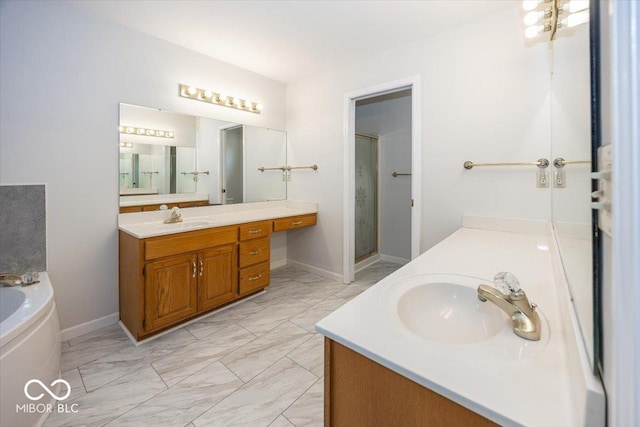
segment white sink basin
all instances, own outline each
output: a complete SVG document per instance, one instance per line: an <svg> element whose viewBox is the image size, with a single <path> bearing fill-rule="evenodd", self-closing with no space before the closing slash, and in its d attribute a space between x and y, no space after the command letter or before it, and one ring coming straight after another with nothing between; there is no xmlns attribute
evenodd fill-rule
<svg viewBox="0 0 640 427"><path fill-rule="evenodd" d="M469 344L487 340L509 326L509 320L494 304L480 302L477 297L477 292L475 288L453 283L436 281L415 285L406 290L400 297L397 303L397 314L403 326L414 334L424 339L453 344Z"/></svg>

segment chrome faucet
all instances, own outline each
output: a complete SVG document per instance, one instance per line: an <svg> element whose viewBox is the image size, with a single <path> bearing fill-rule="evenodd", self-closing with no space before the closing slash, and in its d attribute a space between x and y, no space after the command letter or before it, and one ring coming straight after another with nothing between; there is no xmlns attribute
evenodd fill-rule
<svg viewBox="0 0 640 427"><path fill-rule="evenodd" d="M530 304L524 291L520 289L518 280L512 273L506 272L499 272L494 278L494 287L487 285L480 285L477 290L478 292L478 299L483 302L489 300L495 304L509 316L513 325L513 330L515 334L523 338L536 341L540 340L541 330L541 323L540 318L536 310L537 305L533 303Z"/></svg>
<svg viewBox="0 0 640 427"><path fill-rule="evenodd" d="M170 217L163 222L166 224L182 222L181 214L178 207L174 207L171 211Z"/></svg>

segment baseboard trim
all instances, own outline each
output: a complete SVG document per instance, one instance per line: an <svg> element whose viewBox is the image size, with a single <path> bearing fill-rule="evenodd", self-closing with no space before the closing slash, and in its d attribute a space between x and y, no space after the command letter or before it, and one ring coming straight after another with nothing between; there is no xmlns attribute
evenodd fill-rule
<svg viewBox="0 0 640 427"><path fill-rule="evenodd" d="M408 264L411 261L408 259L387 255L381 254L380 256L380 260L397 264L404 265Z"/></svg>
<svg viewBox="0 0 640 427"><path fill-rule="evenodd" d="M368 258L355 264L354 268L354 272L357 273L362 270L376 263L381 260L381 256L380 254L376 254Z"/></svg>
<svg viewBox="0 0 640 427"><path fill-rule="evenodd" d="M282 267L287 265L287 259L285 258L282 259L274 260L270 263L270 268L271 270Z"/></svg>
<svg viewBox="0 0 640 427"><path fill-rule="evenodd" d="M297 261L291 260L287 260L287 265L295 266L300 268L308 272L313 273L332 280L342 283L343 278L341 274L339 274L320 268L304 263Z"/></svg>
<svg viewBox="0 0 640 427"><path fill-rule="evenodd" d="M63 330L61 332L61 340L64 341L89 333L110 325L115 324L119 321L119 311L106 316L83 323Z"/></svg>

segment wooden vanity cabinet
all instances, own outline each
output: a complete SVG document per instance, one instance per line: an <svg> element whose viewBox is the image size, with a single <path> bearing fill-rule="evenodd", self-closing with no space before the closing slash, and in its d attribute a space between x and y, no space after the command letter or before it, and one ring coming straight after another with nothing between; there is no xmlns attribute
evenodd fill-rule
<svg viewBox="0 0 640 427"><path fill-rule="evenodd" d="M262 221L258 222L241 225L239 235L240 240L239 251L239 295L247 295L267 286L270 280L270 234L272 226L271 221Z"/></svg>
<svg viewBox="0 0 640 427"><path fill-rule="evenodd" d="M198 310L200 311L212 309L235 299L238 295L237 282L238 284L237 267L237 253L235 244L231 244L203 251L198 254Z"/></svg>
<svg viewBox="0 0 640 427"><path fill-rule="evenodd" d="M151 204L149 205L121 206L119 212L120 214L128 213L154 211L158 210L164 204ZM208 200L204 200L200 201L178 202L172 202L164 203L168 208L169 210L175 207L183 208L209 206Z"/></svg>
<svg viewBox="0 0 640 427"><path fill-rule="evenodd" d="M136 339L141 339L232 301L238 297L238 226L229 226L141 239L120 232L120 314L121 320Z"/></svg>
<svg viewBox="0 0 640 427"><path fill-rule="evenodd" d="M268 220L139 239L123 231L119 231L119 287L120 319L135 339L140 340L263 289L270 284L270 233L275 229L282 230L315 224L315 214L296 217ZM274 226L277 221L282 221L279 227Z"/></svg>
<svg viewBox="0 0 640 427"><path fill-rule="evenodd" d="M455 427L462 426L485 427L494 427L498 425L478 414L421 385L330 339L325 337L324 425L328 427L409 426L430 426Z"/></svg>
<svg viewBox="0 0 640 427"><path fill-rule="evenodd" d="M145 302L144 325L146 331L157 330L175 323L197 312L197 279L194 273L198 257L194 254L182 254L156 261L150 262L145 265L145 280L144 284Z"/></svg>

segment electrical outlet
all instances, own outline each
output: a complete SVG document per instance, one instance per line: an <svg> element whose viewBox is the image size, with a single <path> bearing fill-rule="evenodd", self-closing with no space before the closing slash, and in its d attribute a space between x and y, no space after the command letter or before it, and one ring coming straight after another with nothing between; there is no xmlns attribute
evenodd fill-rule
<svg viewBox="0 0 640 427"><path fill-rule="evenodd" d="M561 169L562 170L557 170L553 172L554 176L553 183L555 188L565 188L566 186L566 175L565 171Z"/></svg>
<svg viewBox="0 0 640 427"><path fill-rule="evenodd" d="M549 186L548 180L547 171L543 170L538 170L536 174L536 187L539 188L548 188Z"/></svg>

